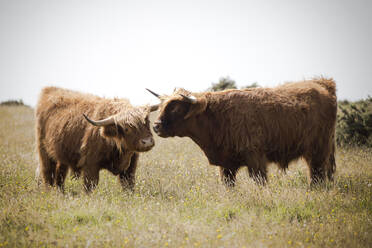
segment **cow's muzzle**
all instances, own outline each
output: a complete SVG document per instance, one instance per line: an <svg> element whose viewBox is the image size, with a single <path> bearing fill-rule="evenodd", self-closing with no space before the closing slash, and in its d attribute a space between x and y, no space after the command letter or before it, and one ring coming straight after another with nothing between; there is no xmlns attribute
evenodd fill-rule
<svg viewBox="0 0 372 248"><path fill-rule="evenodd" d="M142 139L138 142L140 142L140 146L142 149L140 150L146 151L150 150L155 144L153 137L148 137L143 139Z"/></svg>

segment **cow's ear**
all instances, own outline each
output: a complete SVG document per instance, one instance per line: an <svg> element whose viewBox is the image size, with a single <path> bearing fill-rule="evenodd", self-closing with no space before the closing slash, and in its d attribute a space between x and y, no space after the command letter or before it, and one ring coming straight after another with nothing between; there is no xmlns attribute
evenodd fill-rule
<svg viewBox="0 0 372 248"><path fill-rule="evenodd" d="M149 111L149 112L153 112L159 109L160 104L155 104L157 105L151 105L148 107Z"/></svg>
<svg viewBox="0 0 372 248"><path fill-rule="evenodd" d="M184 117L184 119L187 119L191 117L191 116L195 116L205 111L205 110L207 106L207 101L205 97L198 97L195 102L191 103L191 105L188 112Z"/></svg>
<svg viewBox="0 0 372 248"><path fill-rule="evenodd" d="M110 125L102 127L101 131L101 135L109 138L117 137L118 135L118 129L116 125L115 124L111 124L113 125Z"/></svg>

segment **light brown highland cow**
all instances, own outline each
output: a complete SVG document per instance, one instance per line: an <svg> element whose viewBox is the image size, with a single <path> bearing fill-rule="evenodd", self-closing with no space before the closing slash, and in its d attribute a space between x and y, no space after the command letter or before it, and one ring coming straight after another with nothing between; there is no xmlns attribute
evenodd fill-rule
<svg viewBox="0 0 372 248"><path fill-rule="evenodd" d="M135 183L135 174L139 153L150 150L155 144L149 126L149 112L157 109L157 106L133 107L126 99L108 99L54 87L47 87L42 90L36 109L36 140L39 157L39 165L38 170L46 184L51 186L56 185L63 190L64 182L68 169L79 175L82 171L86 192L91 191L98 183L100 169L106 169L118 176L123 188L133 188ZM99 121L90 120L88 117Z"/></svg>
<svg viewBox="0 0 372 248"><path fill-rule="evenodd" d="M153 127L155 132L162 137L170 137L174 136L189 137L200 146L209 160L210 164L220 166L221 175L223 182L230 186L234 186L237 171L243 166L247 168L251 177L260 183L265 183L267 179L267 169L268 163L273 162L277 163L281 169L286 169L291 161L302 157L306 160L310 170L311 184L322 181L327 177L332 180L336 166L334 155L335 149L334 138L337 108L337 104L335 82L331 79L320 78L301 82L284 84L274 88L259 88L240 90L227 90L219 92L192 93L182 89L176 89L171 96L162 96L150 91L161 100L160 113L158 118Z"/></svg>

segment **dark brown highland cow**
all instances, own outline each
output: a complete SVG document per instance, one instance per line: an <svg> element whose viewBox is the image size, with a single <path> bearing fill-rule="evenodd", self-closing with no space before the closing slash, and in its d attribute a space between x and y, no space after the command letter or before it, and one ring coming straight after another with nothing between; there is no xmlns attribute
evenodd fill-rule
<svg viewBox="0 0 372 248"><path fill-rule="evenodd" d="M155 144L149 126L149 112L156 110L158 106L133 107L126 99L108 99L54 87L47 87L42 90L36 110L36 141L40 161L38 171L47 185L56 185L63 190L64 181L69 168L77 174L83 173L85 188L88 193L98 184L100 169L106 169L118 176L123 188L134 188L135 174L139 153L150 150ZM87 116L97 120L92 122Z"/></svg>
<svg viewBox="0 0 372 248"><path fill-rule="evenodd" d="M337 105L335 82L331 79L321 78L295 83L289 83L273 88L259 88L240 90L227 90L219 92L193 93L177 88L171 96L162 96L150 91L161 100L160 114L152 129L161 137L170 137L174 136L189 137L201 147L211 164L220 166L221 177L224 183L230 186L234 186L237 171L243 166L247 166L250 176L260 183L265 183L267 179L267 165L271 162L277 163L281 169L286 169L291 161L303 157L308 163L312 185L323 180L327 177L332 180L336 166L334 156L335 148L334 139Z"/></svg>

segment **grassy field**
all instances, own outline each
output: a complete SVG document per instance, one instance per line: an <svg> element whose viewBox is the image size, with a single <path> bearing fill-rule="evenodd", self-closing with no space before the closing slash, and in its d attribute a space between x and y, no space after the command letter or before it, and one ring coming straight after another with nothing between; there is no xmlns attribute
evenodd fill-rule
<svg viewBox="0 0 372 248"><path fill-rule="evenodd" d="M307 177L308 173L306 166L301 160L291 165L289 171L285 174L279 171L274 165L270 167L269 182L265 187L256 186L243 169L239 172L237 186L233 189L228 190L220 183L218 169L209 165L201 150L190 140L177 138L167 139L156 138L156 145L153 150L141 156L136 185L134 192L122 192L116 177L102 170L99 186L91 195L85 195L81 180L67 179L65 195L54 189L49 190L37 185L34 174L37 163L34 140L34 123L33 110L26 107L0 106L0 247L190 247L372 247L372 151L364 149L338 149L336 158L337 170L335 182L319 188L310 190Z"/></svg>

